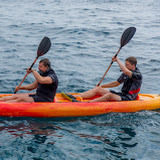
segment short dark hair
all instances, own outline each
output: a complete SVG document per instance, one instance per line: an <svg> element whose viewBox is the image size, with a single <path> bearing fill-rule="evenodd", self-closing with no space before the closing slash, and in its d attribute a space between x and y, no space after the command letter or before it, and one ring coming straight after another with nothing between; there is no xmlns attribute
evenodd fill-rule
<svg viewBox="0 0 160 160"><path fill-rule="evenodd" d="M127 59L126 57L126 61L127 61L131 64L136 66L137 64L137 59L134 57L128 57Z"/></svg>
<svg viewBox="0 0 160 160"><path fill-rule="evenodd" d="M39 61L41 62L38 63L43 63L46 68L47 66L50 67L51 65L50 61L48 61L50 60L46 58Z"/></svg>

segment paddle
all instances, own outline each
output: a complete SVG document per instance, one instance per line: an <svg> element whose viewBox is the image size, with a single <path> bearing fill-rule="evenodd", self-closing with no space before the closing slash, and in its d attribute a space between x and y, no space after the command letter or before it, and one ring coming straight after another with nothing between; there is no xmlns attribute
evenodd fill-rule
<svg viewBox="0 0 160 160"><path fill-rule="evenodd" d="M136 28L134 27L130 27L126 29L123 33L121 37L120 45L119 49L115 55L115 58L117 56L123 46L127 44L132 38L134 35L136 31ZM98 87L100 85L108 71L109 71L110 68L113 63L113 62L112 60L108 68L100 81L97 85Z"/></svg>
<svg viewBox="0 0 160 160"><path fill-rule="evenodd" d="M44 37L41 41L38 48L37 53L37 57L36 58L30 67L29 70L31 70L31 69L39 57L43 55L48 52L51 46L51 42L49 38L48 37ZM27 76L28 74L27 72L25 76L18 87L19 89L21 85ZM15 95L17 91L15 91L14 93Z"/></svg>

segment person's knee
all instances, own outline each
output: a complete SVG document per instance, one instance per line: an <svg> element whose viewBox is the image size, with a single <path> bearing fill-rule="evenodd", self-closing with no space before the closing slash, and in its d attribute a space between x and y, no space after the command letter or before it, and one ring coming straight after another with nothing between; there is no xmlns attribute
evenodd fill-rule
<svg viewBox="0 0 160 160"><path fill-rule="evenodd" d="M108 92L110 93L105 94L103 97L107 100L108 100L112 99L113 95L112 97L112 93Z"/></svg>
<svg viewBox="0 0 160 160"><path fill-rule="evenodd" d="M97 86L90 91L97 93L99 90L99 86Z"/></svg>
<svg viewBox="0 0 160 160"><path fill-rule="evenodd" d="M95 86L95 90L97 93L101 93L104 89L100 86L97 86L96 88Z"/></svg>
<svg viewBox="0 0 160 160"><path fill-rule="evenodd" d="M15 100L18 102L23 102L24 101L23 97L19 97Z"/></svg>
<svg viewBox="0 0 160 160"><path fill-rule="evenodd" d="M17 95L16 101L19 102L25 102L26 100L26 96L24 95L19 95L18 97Z"/></svg>
<svg viewBox="0 0 160 160"><path fill-rule="evenodd" d="M18 99L19 97L19 95L18 94L14 94L13 97L13 99Z"/></svg>
<svg viewBox="0 0 160 160"><path fill-rule="evenodd" d="M110 100L121 101L122 100L121 97L110 92L106 94L105 93L104 97L106 100Z"/></svg>

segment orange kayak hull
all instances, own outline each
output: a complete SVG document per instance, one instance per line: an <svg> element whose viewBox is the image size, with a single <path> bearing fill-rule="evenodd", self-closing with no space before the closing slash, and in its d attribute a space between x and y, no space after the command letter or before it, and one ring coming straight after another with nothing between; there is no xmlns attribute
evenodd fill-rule
<svg viewBox="0 0 160 160"><path fill-rule="evenodd" d="M70 102L62 97L60 93L56 93L56 102L47 102L25 103L12 103L0 102L0 116L7 117L41 117L45 118L60 117L78 117L89 116L93 116L110 113L111 112L135 112L143 110L156 110L160 108L160 96L156 94L139 94L140 99L138 100L131 101L111 102L95 102L91 103L85 102L89 100L85 100L84 102ZM7 94L1 94L0 97L7 96Z"/></svg>

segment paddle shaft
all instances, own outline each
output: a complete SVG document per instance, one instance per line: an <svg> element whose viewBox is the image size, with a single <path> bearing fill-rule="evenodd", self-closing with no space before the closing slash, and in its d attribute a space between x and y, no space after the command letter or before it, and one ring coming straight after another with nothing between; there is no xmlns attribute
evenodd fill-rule
<svg viewBox="0 0 160 160"><path fill-rule="evenodd" d="M20 88L20 87L24 81L28 74L27 72L26 74L19 85L18 88ZM38 57L38 55L30 67L29 70L31 70L36 61L37 61ZM15 95L17 91L15 91L14 93Z"/></svg>
<svg viewBox="0 0 160 160"><path fill-rule="evenodd" d="M108 68L100 81L97 85L98 86L99 86L108 72L113 63L113 62L112 60ZM117 56L120 51L122 47L121 46L117 52L114 57L118 57Z"/></svg>
<svg viewBox="0 0 160 160"><path fill-rule="evenodd" d="M130 27L126 29L123 33L121 37L121 43L119 44L121 44L119 49L115 56L116 58L118 54L123 46L124 46L131 40L134 35L136 31L136 28L134 27ZM110 68L113 63L113 62L112 60L109 66L104 75L100 81L97 86L99 86L107 73L108 72Z"/></svg>
<svg viewBox="0 0 160 160"><path fill-rule="evenodd" d="M49 38L48 37L44 37L41 41L38 47L37 53L37 57L36 58L30 67L29 70L31 70L31 69L37 60L39 56L41 56L47 53L49 50L51 46L51 42ZM18 87L18 89L19 89L21 85L27 76L28 74L27 72L25 76ZM15 94L17 91L14 92L14 93Z"/></svg>

